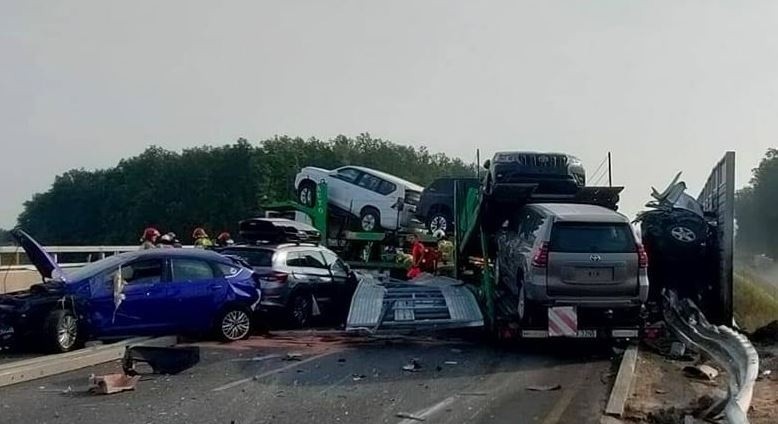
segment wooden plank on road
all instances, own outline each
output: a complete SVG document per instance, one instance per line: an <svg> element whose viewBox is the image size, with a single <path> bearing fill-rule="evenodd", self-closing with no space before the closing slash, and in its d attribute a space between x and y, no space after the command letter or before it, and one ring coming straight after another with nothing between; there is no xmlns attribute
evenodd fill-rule
<svg viewBox="0 0 778 424"><path fill-rule="evenodd" d="M165 347L175 345L178 338L171 336L155 338L135 338L112 344L82 349L71 352L18 361L0 366L0 387L33 380L63 373L120 359L123 357L126 348L130 346L152 346Z"/></svg>
<svg viewBox="0 0 778 424"><path fill-rule="evenodd" d="M634 378L636 365L638 354L638 345L630 345L626 350L623 355L617 376L605 411L606 415L618 417L622 417L624 412L626 402L631 391L632 382Z"/></svg>

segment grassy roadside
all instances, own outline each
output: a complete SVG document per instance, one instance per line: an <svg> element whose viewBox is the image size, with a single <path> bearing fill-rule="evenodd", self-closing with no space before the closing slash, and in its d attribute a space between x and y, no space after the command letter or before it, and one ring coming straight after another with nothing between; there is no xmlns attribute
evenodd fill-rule
<svg viewBox="0 0 778 424"><path fill-rule="evenodd" d="M736 322L747 331L751 332L773 321L778 319L778 283L772 285L747 269L737 269L734 276L734 311Z"/></svg>

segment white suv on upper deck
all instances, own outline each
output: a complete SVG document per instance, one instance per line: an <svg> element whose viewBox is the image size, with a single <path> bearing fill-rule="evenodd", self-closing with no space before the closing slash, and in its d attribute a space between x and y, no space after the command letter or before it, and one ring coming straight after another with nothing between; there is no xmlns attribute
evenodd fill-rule
<svg viewBox="0 0 778 424"><path fill-rule="evenodd" d="M321 180L327 183L329 204L360 218L359 227L362 231L375 231L381 228L391 230L406 227L414 216L418 205L423 187L392 175L368 168L355 166L344 166L331 171L314 167L305 167L296 175L295 186L298 201L303 205L312 206L316 204L316 186Z"/></svg>

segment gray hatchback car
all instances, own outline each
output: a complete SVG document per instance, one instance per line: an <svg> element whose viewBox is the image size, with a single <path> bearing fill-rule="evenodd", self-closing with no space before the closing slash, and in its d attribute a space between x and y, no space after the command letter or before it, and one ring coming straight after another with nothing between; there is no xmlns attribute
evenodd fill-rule
<svg viewBox="0 0 778 424"><path fill-rule="evenodd" d="M497 279L501 287L510 291L518 298L517 312L522 321L532 320L533 315L543 315L540 311L549 306L573 306L593 309L638 311L647 299L649 284L647 274L648 259L627 218L612 210L595 205L547 203L527 205L505 221L497 234L498 253L495 269Z"/></svg>
<svg viewBox="0 0 778 424"><path fill-rule="evenodd" d="M293 326L302 327L310 325L314 315L320 314L326 318L339 319L344 318L357 283L356 277L349 267L333 252L325 247L306 243L237 245L219 249L222 254L241 257L251 265L257 275L261 285L262 297L260 307L264 312L286 318Z"/></svg>

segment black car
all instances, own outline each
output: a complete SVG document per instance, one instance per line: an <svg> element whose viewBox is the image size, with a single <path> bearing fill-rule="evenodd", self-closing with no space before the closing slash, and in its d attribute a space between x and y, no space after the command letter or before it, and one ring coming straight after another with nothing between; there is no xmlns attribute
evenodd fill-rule
<svg viewBox="0 0 778 424"><path fill-rule="evenodd" d="M491 161L487 160L484 166L488 171L484 183L484 191L486 195L500 194L500 187L519 184L536 185L534 192L540 194L575 194L586 182L585 171L580 160L572 155L555 153L517 152L500 152L495 154Z"/></svg>
<svg viewBox="0 0 778 424"><path fill-rule="evenodd" d="M475 187L479 186L479 180L475 178L460 178L446 177L436 179L433 183L426 187L422 193L419 205L417 209L417 218L424 223L429 230L433 233L438 230L442 230L447 233L453 231L454 203L454 196L455 184L457 183Z"/></svg>

